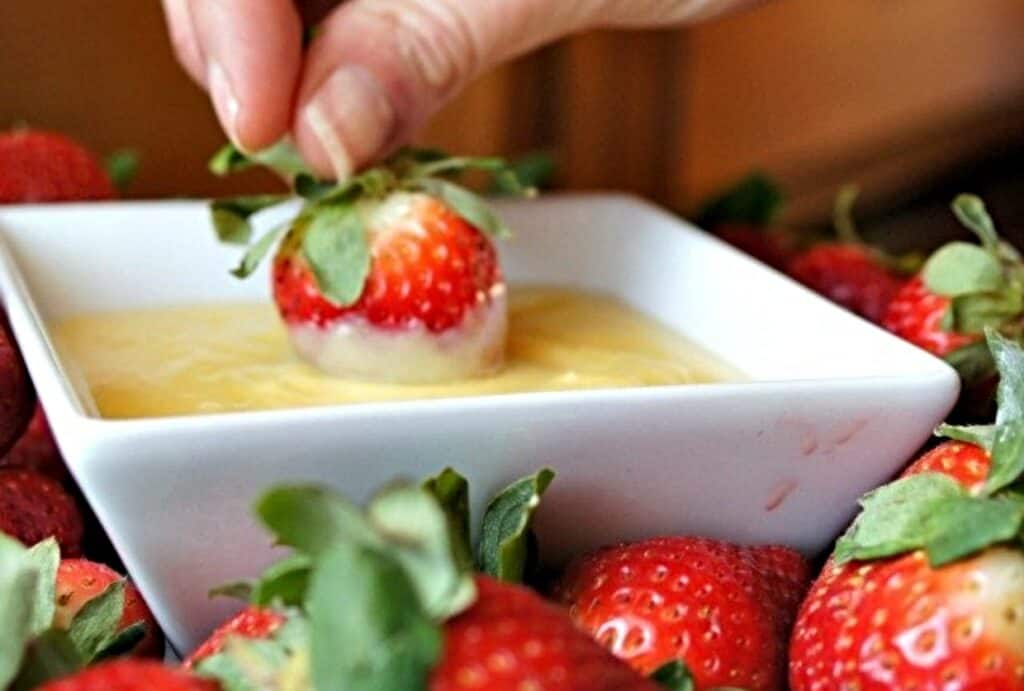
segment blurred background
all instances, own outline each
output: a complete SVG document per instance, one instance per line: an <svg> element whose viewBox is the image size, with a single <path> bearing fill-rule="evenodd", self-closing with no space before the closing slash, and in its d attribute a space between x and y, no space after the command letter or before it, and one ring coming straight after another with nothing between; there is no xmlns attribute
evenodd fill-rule
<svg viewBox="0 0 1024 691"><path fill-rule="evenodd" d="M987 193L999 216L1024 226L1024 169L1019 164L1024 141L1024 1L1015 0L777 0L759 8L682 31L647 33L597 33L565 41L486 76L436 119L421 140L461 152L514 154L542 150L555 155L558 188L613 188L633 191L686 213L705 195L756 168L772 173L789 191L788 221L812 225L826 218L838 185L857 180L864 188L862 209L893 219L902 215L927 224L945 218L950 189ZM270 181L258 174L222 181L206 173L205 161L223 140L207 100L174 64L158 2L134 0L59 0L55 2L3 0L0 6L0 126L21 122L72 132L101 153L128 146L142 153L141 171L131 193L140 197L208 195L267 187Z"/></svg>

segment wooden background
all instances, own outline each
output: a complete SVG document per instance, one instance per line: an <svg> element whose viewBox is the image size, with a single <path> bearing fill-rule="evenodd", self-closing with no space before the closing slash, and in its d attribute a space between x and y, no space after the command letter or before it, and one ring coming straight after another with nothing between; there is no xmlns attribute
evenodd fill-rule
<svg viewBox="0 0 1024 691"><path fill-rule="evenodd" d="M778 0L760 8L683 31L636 34L602 33L579 37L553 46L485 77L435 120L422 139L457 151L508 154L546 148L558 157L560 187L629 189L684 210L690 209L698 198L755 167L777 174L791 191L793 220L815 220L826 210L838 183L859 179L875 201L905 195L970 158L1024 141L1024 3L1020 0ZM144 164L133 193L138 196L207 195L265 186L265 177L219 182L206 173L205 160L222 140L207 102L173 62L157 2L153 0L57 0L1 0L0 5L0 126L19 120L74 132L102 152L126 145L141 149Z"/></svg>

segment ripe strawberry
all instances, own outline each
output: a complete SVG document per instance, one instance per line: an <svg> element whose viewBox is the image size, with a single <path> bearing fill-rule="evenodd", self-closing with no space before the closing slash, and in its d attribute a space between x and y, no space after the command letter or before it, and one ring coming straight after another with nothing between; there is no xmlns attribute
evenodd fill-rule
<svg viewBox="0 0 1024 691"><path fill-rule="evenodd" d="M62 482L68 478L68 472L47 421L42 406L37 403L34 413L25 431L6 455L0 457L0 467L28 469L53 478Z"/></svg>
<svg viewBox="0 0 1024 691"><path fill-rule="evenodd" d="M4 314L0 310L0 458L7 452L24 431L31 417L36 395L19 351L7 324Z"/></svg>
<svg viewBox="0 0 1024 691"><path fill-rule="evenodd" d="M96 157L79 144L59 133L29 130L15 130L0 134L0 203L29 203L73 201L107 200L115 197L114 185Z"/></svg>
<svg viewBox="0 0 1024 691"><path fill-rule="evenodd" d="M0 469L0 530L27 545L32 545L52 535L60 545L62 556L71 557L80 555L83 532L83 519L74 500L57 481L32 471L16 469Z"/></svg>
<svg viewBox="0 0 1024 691"><path fill-rule="evenodd" d="M507 177L511 175L501 162L488 159L450 159L420 152L402 152L385 164L337 186L299 175L295 189L308 200L278 249L272 270L274 298L297 353L329 374L416 383L468 377L493 371L503 360L507 311L504 285L495 250L488 236L501 236L507 230L476 195L440 177L479 167ZM213 219L221 240L248 242L251 235L247 218L279 198L220 200L212 205ZM284 228L276 228L252 245L234 275L249 276ZM244 165L231 150L215 158L214 169L227 171Z"/></svg>
<svg viewBox="0 0 1024 691"><path fill-rule="evenodd" d="M223 649L227 639L232 636L239 636L250 639L263 639L273 634L285 621L285 617L272 609L251 606L244 609L219 627L184 661L183 666L189 670L201 661L218 653Z"/></svg>
<svg viewBox="0 0 1024 691"><path fill-rule="evenodd" d="M181 670L165 666L155 661L120 658L85 669L65 678L50 682L38 688L38 691L216 691L221 687L215 682L195 677Z"/></svg>
<svg viewBox="0 0 1024 691"><path fill-rule="evenodd" d="M966 334L949 330L943 327L952 303L951 298L937 294L929 290L922 277L917 276L906 283L890 302L881 324L891 332L939 357L945 357L962 348L981 341L981 333Z"/></svg>
<svg viewBox="0 0 1024 691"><path fill-rule="evenodd" d="M863 246L843 243L823 243L815 246L793 258L786 269L791 277L828 299L874 323L880 323L889 304L902 287L904 281L881 263L872 250Z"/></svg>
<svg viewBox="0 0 1024 691"><path fill-rule="evenodd" d="M326 327L348 320L363 320L383 329L407 329L421 325L431 332L440 333L458 326L471 311L491 301L502 280L495 249L487 237L441 201L423 194L393 194L365 216L369 235L371 263L365 286L355 304L344 306L331 301L319 291L316 278L302 252L302 239L307 224L295 225L282 244L274 261L273 278L274 297L284 322Z"/></svg>
<svg viewBox="0 0 1024 691"><path fill-rule="evenodd" d="M1007 472L1006 458L996 457L977 444L953 441L931 450L908 468L903 479L864 497L864 511L841 541L800 609L790 648L790 683L793 691L825 691L849 689L1022 689L1024 680L1024 554L1014 540L1024 520L1024 503L1001 489L1017 480ZM1019 432L1024 422L1014 411L1001 417L994 436ZM1008 351L1015 370L1024 362L1024 352ZM976 427L953 432L983 441ZM994 347L1013 348L1005 342L996 341Z"/></svg>
<svg viewBox="0 0 1024 691"><path fill-rule="evenodd" d="M752 691L783 688L786 640L794 615L809 580L808 564L798 553L783 547L743 547L702 538L670 537L603 549L571 564L558 587L558 598L568 606L575 622L621 658L646 675L668 662L681 659L691 669L699 688L719 686L743 687Z"/></svg>
<svg viewBox="0 0 1024 691"><path fill-rule="evenodd" d="M527 689L550 691L627 691L653 691L660 687L636 673L576 628L565 612L524 587L500 583L487 577L476 578L479 598L472 607L446 624L444 654L430 677L429 691L460 691L469 687L492 691L520 691Z"/></svg>
<svg viewBox="0 0 1024 691"><path fill-rule="evenodd" d="M78 612L90 601L101 594L113 583L122 579L121 575L105 565L84 559L62 559L58 567L56 582L56 609L54 625L66 630ZM124 608L118 631L139 622L146 626L146 637L131 651L134 656L162 658L164 652L162 634L152 614L135 586L129 583L125 587Z"/></svg>

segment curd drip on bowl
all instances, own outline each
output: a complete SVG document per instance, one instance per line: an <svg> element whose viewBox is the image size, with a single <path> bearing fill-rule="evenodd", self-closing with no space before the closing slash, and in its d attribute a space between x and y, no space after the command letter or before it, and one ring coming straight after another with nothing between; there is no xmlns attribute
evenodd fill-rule
<svg viewBox="0 0 1024 691"><path fill-rule="evenodd" d="M403 385L329 377L301 360L290 346L286 330L271 304L210 304L74 316L53 325L52 333L65 364L86 382L100 414L106 418L133 418L276 409L382 401L426 399L526 392L695 384L741 378L737 372L683 336L615 300L596 295L555 288L514 286L510 287L506 362L501 370L491 375L440 384Z"/></svg>

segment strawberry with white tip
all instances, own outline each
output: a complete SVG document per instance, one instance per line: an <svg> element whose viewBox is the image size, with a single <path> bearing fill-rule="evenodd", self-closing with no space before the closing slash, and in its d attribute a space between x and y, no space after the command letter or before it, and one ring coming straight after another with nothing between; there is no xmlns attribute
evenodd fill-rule
<svg viewBox="0 0 1024 691"><path fill-rule="evenodd" d="M284 227L276 227L253 244L234 273L240 277L249 276L283 231L287 231L274 257L272 273L274 299L295 350L306 361L334 376L407 383L426 383L468 378L492 373L503 364L507 323L506 288L492 239L506 235L508 230L479 197L447 178L473 168L516 182L513 173L498 159L450 158L431 152L403 151L380 166L342 183L323 183L300 171L295 175L295 190L307 200L295 220ZM222 241L248 243L252 236L247 217L282 198L269 196L215 201L212 218ZM214 170L226 172L253 164L230 148L214 159ZM279 155L261 159L287 173L302 170L290 157L283 165Z"/></svg>

